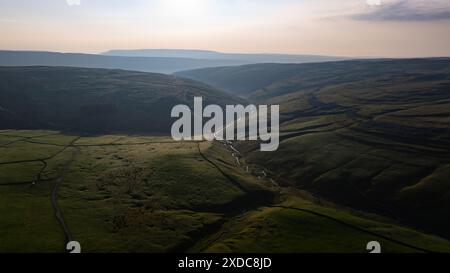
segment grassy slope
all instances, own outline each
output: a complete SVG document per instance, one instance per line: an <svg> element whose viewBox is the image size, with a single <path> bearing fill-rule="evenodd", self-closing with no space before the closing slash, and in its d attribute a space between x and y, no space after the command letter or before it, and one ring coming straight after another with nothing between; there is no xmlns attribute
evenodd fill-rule
<svg viewBox="0 0 450 273"><path fill-rule="evenodd" d="M227 68L222 79L228 79L227 85L230 89L245 79L233 78L234 73L244 73L249 83L239 93L258 103L281 104L281 147L275 154L259 153L259 146L247 142L239 146L249 161L266 167L274 177L288 185L293 185L319 193L340 203L397 217L408 223L449 237L450 222L448 217L442 217L450 212L449 185L443 177L450 162L450 111L450 61L446 59L418 59L414 60L389 60L353 61L322 64L294 65L258 65ZM209 69L205 77L212 73L219 69Z"/></svg>
<svg viewBox="0 0 450 273"><path fill-rule="evenodd" d="M34 185L42 166L28 166L23 163L5 164L0 167L9 168L9 172L2 175L0 190L2 194L0 209L2 213L0 244L2 252L63 251L64 243L64 234L54 218L50 200L50 194L56 178L60 176L73 153L78 152L66 175L58 194L58 203L74 238L82 242L84 252L152 252L181 251L190 246L197 237L224 220L225 215L234 213L248 203L247 195L259 190L268 191L254 183L244 190L232 183L200 155L199 150L208 150L208 144L188 143L176 143L165 137L117 136L82 137L61 153L53 157L73 140L75 136L55 135L43 137L32 131L2 131L1 135L16 135L16 142L2 146L1 161L6 163L10 160L52 158L44 161L48 164L41 175L42 180Z"/></svg>
<svg viewBox="0 0 450 273"><path fill-rule="evenodd" d="M119 70L96 69L57 67L0 67L0 128L33 129L51 129L84 132L143 132L156 134L169 133L174 119L170 118L173 106L180 104L192 105L194 95L203 97L205 104L217 104L221 105L238 103L242 100L198 82L167 75Z"/></svg>
<svg viewBox="0 0 450 273"><path fill-rule="evenodd" d="M388 220L374 215L367 215L349 210L291 189L281 189L274 186L266 179L258 179L242 167L238 167L230 152L220 144L200 143L172 143L169 138L134 136L81 137L64 151L46 161L48 165L42 173L42 182L35 184L1 186L0 211L2 218L0 225L0 252L58 252L64 250L64 235L53 214L49 196L55 181L44 181L60 176L72 155L76 155L58 193L58 202L74 239L81 241L84 252L164 252L168 251L251 252L365 252L365 244L371 240L381 241L385 252L410 252L414 250L353 229L334 221L313 214L278 207L302 208L333 217L362 228L369 230L421 247L436 251L450 251L450 245L448 241L399 226ZM60 135L44 136L33 131L1 131L0 135L15 133L17 143L29 145L28 150L31 155L36 144L38 153L42 153L41 146L47 143L49 156L53 154L53 148L63 148L74 140L74 136ZM21 172L8 174L8 181L20 181ZM19 148L15 156L19 158L22 152ZM9 144L0 149L10 149ZM41 144L31 143L38 140Z"/></svg>

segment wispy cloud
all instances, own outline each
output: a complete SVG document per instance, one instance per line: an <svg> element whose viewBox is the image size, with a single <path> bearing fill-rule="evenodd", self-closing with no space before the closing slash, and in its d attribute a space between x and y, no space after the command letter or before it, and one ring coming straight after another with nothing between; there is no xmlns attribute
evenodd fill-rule
<svg viewBox="0 0 450 273"><path fill-rule="evenodd" d="M66 0L67 4L70 6L77 6L81 5L81 0Z"/></svg>
<svg viewBox="0 0 450 273"><path fill-rule="evenodd" d="M388 0L383 2L379 5L372 5L363 11L352 15L350 17L357 20L372 21L427 21L450 20L450 2L447 0Z"/></svg>

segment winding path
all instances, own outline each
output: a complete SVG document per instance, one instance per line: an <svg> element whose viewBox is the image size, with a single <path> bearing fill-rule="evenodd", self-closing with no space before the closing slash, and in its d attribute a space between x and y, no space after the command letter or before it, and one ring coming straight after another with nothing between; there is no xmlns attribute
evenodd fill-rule
<svg viewBox="0 0 450 273"><path fill-rule="evenodd" d="M374 232L346 222L337 218L311 210L307 209L277 205L273 206L268 206L271 208L277 208L293 210L299 211L307 213L330 220L350 228L367 234L371 235L402 246L422 252L429 253L436 253L430 250L415 246L387 236Z"/></svg>
<svg viewBox="0 0 450 273"><path fill-rule="evenodd" d="M337 218L308 209L293 207L278 205L272 205L266 207L275 208L286 209L299 211L310 214L333 221L347 227L360 232L383 239L392 243L415 250L420 252L431 253L437 253L431 250L420 247L415 246L393 238L377 233L349 223ZM199 145L199 151L203 158L215 166L219 171L223 173L223 172L216 164L212 162L203 155L201 151ZM268 177L266 172L263 170L264 177L270 180L274 186L280 187L273 179ZM210 245L218 241L226 232L222 232L216 239L207 245ZM233 151L240 154L239 150L238 152L231 144L229 145L232 149L232 156L235 157Z"/></svg>
<svg viewBox="0 0 450 273"><path fill-rule="evenodd" d="M61 226L64 232L66 239L66 243L73 241L73 237L67 224L64 219L63 214L61 210L58 205L57 201L58 191L60 186L65 179L66 175L70 168L76 156L79 152L79 148L77 148L75 152L72 155L70 159L65 165L60 175L56 180L51 194L51 200L52 206L54 210L55 216L57 220Z"/></svg>
<svg viewBox="0 0 450 273"><path fill-rule="evenodd" d="M68 144L62 144L42 142L34 140L36 138L53 135L58 135L56 134L48 134L44 135L26 137L14 135L7 135L11 137L16 137L19 138L0 146L2 148L17 142L26 142L32 144L49 145L51 146L62 147L59 151L47 157L43 158L24 160L17 160L5 162L0 162L0 165L8 165L26 163L41 162L43 166L39 171L37 175L36 180L32 181L4 183L1 183L0 186L18 186L39 184L44 181L48 182L55 181L54 185L51 192L51 202L55 217L64 232L66 243L74 240L74 238L67 223L66 222L62 211L58 205L58 192L61 185L64 181L68 172L76 157L80 152L80 148L85 147L123 146L134 146L152 144L179 144L179 141L153 141L129 143L116 143L121 140L121 137L109 143L93 144L75 144L81 138L80 136L76 137ZM42 175L48 167L47 161L52 159L70 148L75 148L75 150L72 154L68 162L64 165L62 170L58 177L49 179L42 179Z"/></svg>

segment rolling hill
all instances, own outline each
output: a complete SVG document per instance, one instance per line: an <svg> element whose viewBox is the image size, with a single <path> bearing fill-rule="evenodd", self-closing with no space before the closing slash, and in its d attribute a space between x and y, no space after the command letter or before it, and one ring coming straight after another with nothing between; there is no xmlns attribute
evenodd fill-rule
<svg viewBox="0 0 450 273"><path fill-rule="evenodd" d="M45 129L72 130L94 132L114 132L118 131L156 133L169 133L173 121L170 117L170 112L173 106L180 104L192 105L194 96L202 96L207 103L212 103L221 105L239 102L239 100L227 94L200 83L162 74L156 74L118 70L53 67L0 67L0 128Z"/></svg>
<svg viewBox="0 0 450 273"><path fill-rule="evenodd" d="M196 51L180 50L176 51L170 50L121 51L112 51L102 54L90 54L70 53L27 51L4 51L0 50L0 66L53 66L118 69L146 72L171 74L178 71L197 69L211 67L232 66L256 63L271 62L288 62L299 63L323 61L337 60L340 58L330 57L302 55L298 56L284 55L270 55L228 54L203 51Z"/></svg>
<svg viewBox="0 0 450 273"><path fill-rule="evenodd" d="M235 60L224 60L204 59L182 58L158 57L134 57L108 56L96 54L65 53L51 52L20 51L0 51L0 66L56 66L77 67L92 68L119 69L146 72L161 73L170 74L181 70L220 66L237 65L246 64L246 62Z"/></svg>
<svg viewBox="0 0 450 273"><path fill-rule="evenodd" d="M231 93L242 96L246 96L250 93L256 91L265 87L265 86L296 75L300 73L302 67L306 69L310 66L301 66L294 64L254 64L252 65L247 65L231 67L225 67L207 68L177 72L175 74L183 77L193 79L210 84L211 85Z"/></svg>
<svg viewBox="0 0 450 273"><path fill-rule="evenodd" d="M320 63L292 64L278 64L274 63L254 64L230 67L216 67L182 71L175 73L176 75L200 81L237 95L248 97L254 92L270 87L277 88L278 92L291 93L300 89L313 88L319 85L327 85L341 82L343 83L356 80L353 76L362 77L371 77L380 73L389 74L396 74L420 72L430 68L438 68L441 66L445 66L448 59L442 58L434 59L415 59L405 60L385 59L363 60L354 60ZM264 94L264 96L270 98L278 94ZM288 85L289 81L292 81L292 85ZM282 84L277 87L274 86L277 84Z"/></svg>
<svg viewBox="0 0 450 273"><path fill-rule="evenodd" d="M215 68L184 72L177 74L196 79L245 97L256 103L280 104L281 116L281 147L276 153L260 153L257 144L241 143L239 149L243 151L248 161L266 167L268 172L282 183L311 191L340 203L361 209L379 212L407 223L450 237L450 222L447 216L450 212L450 184L448 180L450 160L450 58L387 60L366 60L294 65L270 64L252 65L227 68Z"/></svg>
<svg viewBox="0 0 450 273"><path fill-rule="evenodd" d="M279 152L260 154L258 143L246 142L241 143L174 141L166 135L171 123L169 112L174 104L192 104L192 96L203 96L206 104L226 104L245 103L242 99L195 81L168 75L116 70L57 67L0 67L0 191L2 195L0 202L0 252L63 252L67 241L81 241L83 252L225 252L242 253L271 252L278 253L327 252L366 253L366 242L379 241L385 253L449 252L450 241L407 226L413 224L445 236L448 210L448 139L446 135L447 65L429 66L407 78L384 77L361 80L355 69L346 84L330 85L307 91L282 88L283 80L258 91L249 93L249 99L256 101L278 101L282 107L282 142ZM413 131L417 114L424 129ZM315 84L334 78L327 72ZM363 212L359 208L379 212L390 217ZM268 99L260 94L268 89L273 97ZM234 146L243 152L239 161ZM397 111L386 111L385 107L392 107ZM305 188L313 194L296 188ZM339 204L348 204L357 210Z"/></svg>

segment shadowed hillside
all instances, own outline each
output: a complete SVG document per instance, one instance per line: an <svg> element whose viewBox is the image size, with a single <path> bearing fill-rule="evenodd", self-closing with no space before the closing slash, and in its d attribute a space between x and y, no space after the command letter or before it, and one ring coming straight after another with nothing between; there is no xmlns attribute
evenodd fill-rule
<svg viewBox="0 0 450 273"><path fill-rule="evenodd" d="M154 74L116 70L69 68L29 67L2 67L0 71L0 128L40 128L97 132L114 132L119 131L157 133L169 133L173 121L170 117L171 108L178 104L193 104L193 96L202 96L206 103L212 103L220 105L239 102L229 95L216 90L201 83L161 74Z"/></svg>
<svg viewBox="0 0 450 273"><path fill-rule="evenodd" d="M281 110L282 133L280 149L275 153L260 153L257 145L242 143L240 148L246 152L248 160L264 166L282 182L318 193L346 205L380 212L403 221L449 236L450 222L447 216L450 212L450 181L448 181L450 164L450 59L416 59L412 60L393 60L353 61L319 64L291 65L255 65L230 68L218 68L181 73L217 86L245 96L254 102L280 104Z"/></svg>
<svg viewBox="0 0 450 273"><path fill-rule="evenodd" d="M435 70L437 70L448 67L448 59L443 58L437 59L383 60L360 60L320 63L296 64L257 64L229 67L221 67L207 68L177 72L176 74L180 76L197 80L239 95L248 97L254 92L268 89L272 93L265 92L261 92L260 96L264 99L292 92L309 90L332 84L343 83L359 80L364 77L369 78L385 75L400 75L412 73L421 73L430 70L431 74Z"/></svg>

